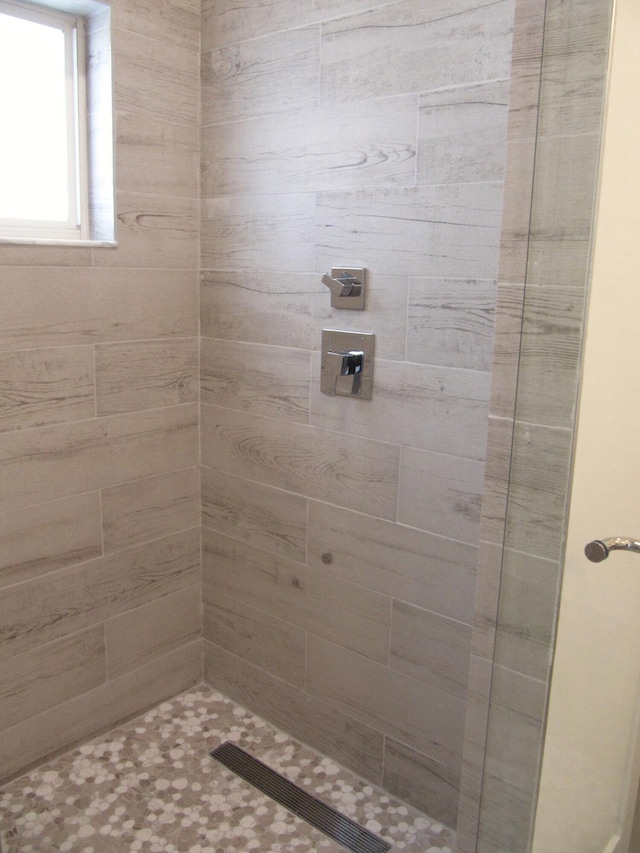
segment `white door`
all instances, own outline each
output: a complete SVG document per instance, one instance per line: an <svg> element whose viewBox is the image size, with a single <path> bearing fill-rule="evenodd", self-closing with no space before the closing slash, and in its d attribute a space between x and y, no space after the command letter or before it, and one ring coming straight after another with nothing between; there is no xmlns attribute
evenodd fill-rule
<svg viewBox="0 0 640 853"><path fill-rule="evenodd" d="M638 741L640 698L640 554L616 551L600 564L587 561L583 549L588 541L613 536L640 537L640 0L616 0L612 60L607 108L594 259L562 596L539 800L532 853L626 853L640 849L629 841L640 767Z"/></svg>

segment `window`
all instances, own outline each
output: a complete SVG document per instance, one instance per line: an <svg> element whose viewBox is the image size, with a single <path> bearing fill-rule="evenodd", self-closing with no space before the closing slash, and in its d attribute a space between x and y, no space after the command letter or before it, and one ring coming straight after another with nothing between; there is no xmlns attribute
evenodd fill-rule
<svg viewBox="0 0 640 853"><path fill-rule="evenodd" d="M95 109L89 98L89 92L105 91L105 68L110 91L110 53L91 69L87 60L87 41L105 29L103 13L107 7L92 0L67 0L65 9L47 7L17 0L0 0L0 112L3 130L0 134L0 239L62 241L113 240L113 214L111 106L102 99L99 108L109 110L108 122L102 114L92 132L89 117ZM93 185L110 188L111 200L97 199ZM94 14L74 14L74 6Z"/></svg>

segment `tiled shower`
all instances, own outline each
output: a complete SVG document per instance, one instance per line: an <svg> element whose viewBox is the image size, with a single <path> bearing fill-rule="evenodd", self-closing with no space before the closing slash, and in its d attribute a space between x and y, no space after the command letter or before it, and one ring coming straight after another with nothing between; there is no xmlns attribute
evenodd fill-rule
<svg viewBox="0 0 640 853"><path fill-rule="evenodd" d="M365 777L455 828L459 813L468 839L477 818L478 721L479 631L492 620L484 586L475 594L483 501L483 538L500 525L494 478L484 482L499 259L501 280L517 284L529 209L517 192L506 196L507 229L500 235L506 162L525 184L531 171L542 4L536 0L437 0L322 0L241 6L225 0L114 0L112 6L118 248L0 245L0 466L0 690L0 776L7 779L52 753L203 680ZM375 332L375 391L371 402L321 395L319 353L323 327ZM366 267L370 284L364 313L332 310L321 274L339 264ZM503 347L496 353L494 387L510 388ZM500 308L513 335L513 290L504 287ZM499 410L492 436L510 425ZM485 542L481 571L493 554Z"/></svg>

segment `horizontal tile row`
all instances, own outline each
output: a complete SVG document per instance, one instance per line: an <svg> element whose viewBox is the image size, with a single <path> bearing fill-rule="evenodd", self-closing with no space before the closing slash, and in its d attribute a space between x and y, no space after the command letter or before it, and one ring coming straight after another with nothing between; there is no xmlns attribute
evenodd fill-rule
<svg viewBox="0 0 640 853"><path fill-rule="evenodd" d="M203 7L203 50L206 61L204 79L208 85L203 94L205 123L210 101L216 102L215 82L234 80L240 92L256 91L270 74L273 80L275 104L287 106L283 90L287 60L292 61L291 80L303 69L303 93L318 92L325 103L350 102L407 92L417 92L507 77L509 70L509 52L514 4L508 0L501 0L488 8L470 0L425 5L417 0L381 4L380 0L333 0L328 4L310 3L300 10L286 0L280 0L265 10L251 10L248 14L229 3L206 2ZM313 46L310 37L306 55L303 51L303 40L308 32L313 32ZM321 61L310 52L320 44ZM259 84L250 87L251 73L257 78ZM256 100L247 97L249 111ZM304 58L302 66L295 62L296 57Z"/></svg>
<svg viewBox="0 0 640 853"><path fill-rule="evenodd" d="M198 463L198 413L196 404L190 404L39 428L35 430L15 431L0 435L0 513L14 509L121 484L144 477L191 467Z"/></svg>
<svg viewBox="0 0 640 853"><path fill-rule="evenodd" d="M8 586L116 551L133 547L200 525L199 471L195 468L153 476L94 492L83 493L0 514L0 538L3 544L0 560L0 587Z"/></svg>
<svg viewBox="0 0 640 853"><path fill-rule="evenodd" d="M281 424L279 420L204 404L202 408L202 464L214 472L209 475L208 504L215 502L215 472L350 509L472 544L477 543L484 466L482 461L431 451L399 446L388 442L296 423ZM221 478L222 490L231 488L232 480ZM239 493L228 506L239 505L243 499ZM263 513L256 501L254 512Z"/></svg>
<svg viewBox="0 0 640 853"><path fill-rule="evenodd" d="M201 262L204 269L233 271L264 270L306 273L315 269L328 269L343 257L383 275L473 279L496 278L502 182L468 184L447 184L425 187L388 187L354 190L288 193L253 193L235 196L221 195L203 198L201 215Z"/></svg>
<svg viewBox="0 0 640 853"><path fill-rule="evenodd" d="M493 341L495 281L489 279L415 278L397 274L386 276L368 269L366 312L352 312L348 327L356 331L373 331L376 335L376 354L379 358L437 365L480 371L488 371ZM207 361L225 357L219 343L211 342L208 338L316 351L321 345L320 329L346 322L330 308L326 289L320 282L321 274L308 274L207 271L203 273L201 293L202 349L205 389L216 394ZM255 359L268 355L277 358L279 353L255 350ZM252 358L249 350L245 348L245 358Z"/></svg>
<svg viewBox="0 0 640 853"><path fill-rule="evenodd" d="M198 347L196 338L142 341L84 346L48 348L17 351L0 351L0 432L81 421L100 416L173 406L198 401Z"/></svg>

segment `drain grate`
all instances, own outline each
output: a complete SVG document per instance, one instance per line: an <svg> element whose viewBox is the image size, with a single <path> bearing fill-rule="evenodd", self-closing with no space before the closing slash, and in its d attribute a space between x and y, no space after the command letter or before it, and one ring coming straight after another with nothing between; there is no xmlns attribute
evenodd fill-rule
<svg viewBox="0 0 640 853"><path fill-rule="evenodd" d="M391 845L350 819L300 788L231 742L225 742L209 754L265 794L334 840L355 853L387 853Z"/></svg>

